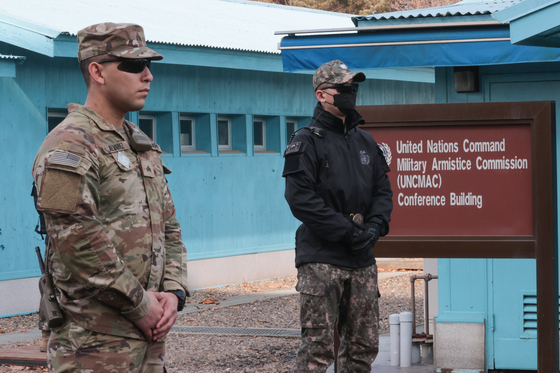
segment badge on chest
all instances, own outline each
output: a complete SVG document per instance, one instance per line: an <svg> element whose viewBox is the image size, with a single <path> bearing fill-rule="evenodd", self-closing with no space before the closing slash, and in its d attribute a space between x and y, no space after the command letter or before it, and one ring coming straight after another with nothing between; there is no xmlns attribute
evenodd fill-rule
<svg viewBox="0 0 560 373"><path fill-rule="evenodd" d="M145 159L141 159L141 163L142 173L144 177L148 177L152 178L155 177L155 172L154 167L151 161Z"/></svg>
<svg viewBox="0 0 560 373"><path fill-rule="evenodd" d="M130 167L130 159L124 154L119 151L117 155L117 162L124 168L128 170Z"/></svg>

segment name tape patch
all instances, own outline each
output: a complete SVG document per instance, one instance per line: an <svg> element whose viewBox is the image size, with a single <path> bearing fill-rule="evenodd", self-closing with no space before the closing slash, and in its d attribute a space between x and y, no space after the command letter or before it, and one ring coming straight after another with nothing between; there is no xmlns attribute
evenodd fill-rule
<svg viewBox="0 0 560 373"><path fill-rule="evenodd" d="M129 149L130 147L128 143L126 142L118 142L118 143L107 145L101 147L104 153L107 154L119 151L123 151Z"/></svg>

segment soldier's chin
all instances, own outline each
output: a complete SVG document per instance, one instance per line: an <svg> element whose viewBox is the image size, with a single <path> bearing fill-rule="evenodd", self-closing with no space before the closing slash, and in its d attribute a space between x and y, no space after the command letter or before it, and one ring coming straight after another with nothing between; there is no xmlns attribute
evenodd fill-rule
<svg viewBox="0 0 560 373"><path fill-rule="evenodd" d="M140 110L145 106L145 100L143 100L140 102L141 101L133 103L127 108L127 112L139 111Z"/></svg>

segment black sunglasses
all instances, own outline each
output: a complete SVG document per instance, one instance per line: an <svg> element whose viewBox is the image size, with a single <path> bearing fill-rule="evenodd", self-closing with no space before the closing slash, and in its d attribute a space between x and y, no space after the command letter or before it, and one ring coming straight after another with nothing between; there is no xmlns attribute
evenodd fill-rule
<svg viewBox="0 0 560 373"><path fill-rule="evenodd" d="M151 66L151 60L145 59L109 59L107 60L98 61L99 65L100 64L111 62L121 62L117 67L119 70L130 73L142 73L147 66L149 70Z"/></svg>
<svg viewBox="0 0 560 373"><path fill-rule="evenodd" d="M345 84L329 86L321 88L321 90L330 89L334 89L338 91L338 93L357 93L359 87L358 83L353 83L349 84Z"/></svg>

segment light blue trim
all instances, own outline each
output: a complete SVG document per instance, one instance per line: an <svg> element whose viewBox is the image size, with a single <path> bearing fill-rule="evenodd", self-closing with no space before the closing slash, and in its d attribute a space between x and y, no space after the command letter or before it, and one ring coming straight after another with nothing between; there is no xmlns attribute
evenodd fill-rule
<svg viewBox="0 0 560 373"><path fill-rule="evenodd" d="M247 154L242 152L243 153L225 153L223 152L218 154L220 155L218 156L223 157L245 157L249 156Z"/></svg>
<svg viewBox="0 0 560 373"><path fill-rule="evenodd" d="M54 46L53 39L49 37L27 29L13 25L2 20L3 16L0 20L0 41L13 45L41 54L51 57L54 57Z"/></svg>
<svg viewBox="0 0 560 373"><path fill-rule="evenodd" d="M6 14L0 13L0 23L8 24L21 29L48 37L48 38L53 39L60 35L61 31L56 30L17 18L10 16Z"/></svg>
<svg viewBox="0 0 560 373"><path fill-rule="evenodd" d="M167 64L218 67L236 69L245 69L256 71L283 72L281 54L272 54L253 52L228 50L222 49L148 43L150 47L164 55L164 59L160 61L154 61L153 64ZM370 79L374 79L434 83L434 68L426 68L366 69L360 70ZM75 38L68 35L60 35L54 42L55 57L77 58L78 47ZM309 75L313 74L315 70L301 70L293 73Z"/></svg>
<svg viewBox="0 0 560 373"><path fill-rule="evenodd" d="M287 117L283 115L279 117L280 127L280 152L283 153L287 146L287 126L286 121Z"/></svg>
<svg viewBox="0 0 560 373"><path fill-rule="evenodd" d="M217 121L218 115L214 113L212 113L208 116L210 116L210 123L211 135L210 133L211 141L211 155L213 156L217 156L219 155L218 144L218 134Z"/></svg>
<svg viewBox="0 0 560 373"><path fill-rule="evenodd" d="M199 47L171 44L154 43L148 42L148 46L160 53L165 57L162 61L154 61L153 64L165 64L198 66L237 69L256 71L277 72L283 72L281 57L280 53L271 53L255 52L204 47ZM54 57L65 57L77 59L78 45L76 38L68 35L60 35L54 40L53 53Z"/></svg>
<svg viewBox="0 0 560 373"><path fill-rule="evenodd" d="M426 67L422 68L400 68L378 69L360 69L360 71L364 73L368 79L377 79L401 81L419 82L428 83L435 83L435 69L432 67Z"/></svg>
<svg viewBox="0 0 560 373"><path fill-rule="evenodd" d="M0 78L15 78L16 76L16 60L13 60L3 59L1 60L0 61Z"/></svg>
<svg viewBox="0 0 560 373"><path fill-rule="evenodd" d="M172 145L173 151L173 156L178 157L182 156L181 155L181 145L180 140L181 142L180 129L180 113L176 111L173 111L171 116L172 122L172 137L173 141Z"/></svg>
<svg viewBox="0 0 560 373"><path fill-rule="evenodd" d="M486 304L486 313L487 321L485 329L486 341L486 361L487 369L494 369L494 342L495 321L494 319L495 315L493 298L494 300L494 288L493 284L494 280L494 262L491 258L486 261L486 289L487 293Z"/></svg>
<svg viewBox="0 0 560 373"><path fill-rule="evenodd" d="M76 36L72 36L65 34L61 34L53 40L54 46L54 57L66 57L75 59L77 62L78 58L78 45Z"/></svg>
<svg viewBox="0 0 560 373"><path fill-rule="evenodd" d="M190 261L210 259L230 257L242 255L258 254L263 253L292 250L294 249L294 245L290 244L288 245L283 245L263 246L253 247L241 249L232 250L216 251L209 254L203 253L191 254L187 254L187 260Z"/></svg>
<svg viewBox="0 0 560 373"><path fill-rule="evenodd" d="M231 50L212 48L168 45L148 43L149 47L164 55L164 59L160 62L156 61L155 63L212 67L238 69L255 71L282 72L282 63L280 53L276 54Z"/></svg>
<svg viewBox="0 0 560 373"><path fill-rule="evenodd" d="M29 312L14 313L10 314L0 315L0 318L6 318L10 317L26 315L33 314L37 313L37 311L27 311Z"/></svg>
<svg viewBox="0 0 560 373"><path fill-rule="evenodd" d="M182 152L181 157L210 157L213 156L209 153L183 153Z"/></svg>
<svg viewBox="0 0 560 373"><path fill-rule="evenodd" d="M40 277L41 273L39 269L35 269L31 270L17 271L0 273L0 281L10 280L14 280L27 278ZM39 266L37 263L37 267Z"/></svg>
<svg viewBox="0 0 560 373"><path fill-rule="evenodd" d="M126 115L128 115L128 119L126 119L134 124L138 125L139 121L139 112L130 112Z"/></svg>
<svg viewBox="0 0 560 373"><path fill-rule="evenodd" d="M524 0L524 1L492 14L492 18L504 24L518 19L539 11L552 5L558 4L559 0Z"/></svg>
<svg viewBox="0 0 560 373"><path fill-rule="evenodd" d="M246 155L249 156L254 156L254 141L253 124L254 116L249 114L245 116L245 126L247 143L246 146Z"/></svg>
<svg viewBox="0 0 560 373"><path fill-rule="evenodd" d="M436 323L484 323L486 316L484 312L461 312L452 311L448 312L441 312L435 319Z"/></svg>
<svg viewBox="0 0 560 373"><path fill-rule="evenodd" d="M560 47L560 42L557 37L559 24L558 20L560 16L560 4L557 0L555 3L550 4L544 9L521 16L510 23L511 44L551 47ZM520 5L524 5L523 1Z"/></svg>

